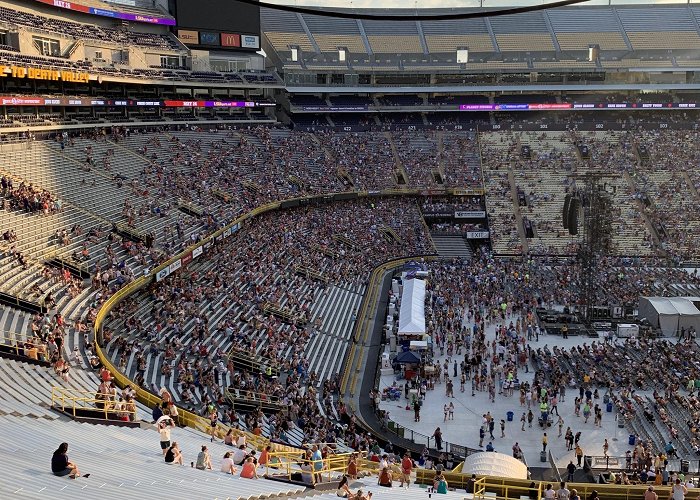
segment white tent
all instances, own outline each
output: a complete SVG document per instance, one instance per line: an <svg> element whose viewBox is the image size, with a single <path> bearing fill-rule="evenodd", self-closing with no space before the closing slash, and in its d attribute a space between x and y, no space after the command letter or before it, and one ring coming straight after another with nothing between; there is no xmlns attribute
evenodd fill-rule
<svg viewBox="0 0 700 500"><path fill-rule="evenodd" d="M462 473L469 474L475 474L478 476L494 476L518 479L528 479L528 473L527 466L519 460L509 455L495 452L480 452L471 454L467 456L462 467Z"/></svg>
<svg viewBox="0 0 700 500"><path fill-rule="evenodd" d="M696 304L700 304L700 298L696 297L640 297L639 313L639 317L646 318L652 326L660 328L664 335L674 336L681 328L687 329L693 325L697 331L700 331L700 311Z"/></svg>
<svg viewBox="0 0 700 500"><path fill-rule="evenodd" d="M415 335L423 335L426 333L425 322L425 280L415 279L404 280L403 287L403 292L399 316L399 323L398 334L406 336Z"/></svg>

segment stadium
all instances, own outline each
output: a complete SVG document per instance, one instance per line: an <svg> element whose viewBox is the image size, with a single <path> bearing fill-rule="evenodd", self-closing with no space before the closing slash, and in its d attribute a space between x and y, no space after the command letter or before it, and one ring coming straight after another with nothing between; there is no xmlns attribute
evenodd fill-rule
<svg viewBox="0 0 700 500"><path fill-rule="evenodd" d="M2 493L6 498L204 498L500 499L700 499L700 208L700 8L694 3L597 2L417 4L317 5L249 0L0 0L0 396Z"/></svg>

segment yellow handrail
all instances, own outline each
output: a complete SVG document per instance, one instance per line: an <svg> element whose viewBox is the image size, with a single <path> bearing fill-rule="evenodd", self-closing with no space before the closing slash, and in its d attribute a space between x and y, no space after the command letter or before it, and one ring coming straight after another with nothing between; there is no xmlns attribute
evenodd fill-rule
<svg viewBox="0 0 700 500"><path fill-rule="evenodd" d="M86 410L92 413L104 413L104 420L115 420L109 418L116 416L120 421L123 416L130 415L129 420L133 421L136 413L136 409L127 409L128 402L111 400L109 397L101 398L96 398L96 394L84 391L70 390L59 387L53 387L51 395L52 403L52 407L57 408L66 413L72 414L73 418L79 417L86 418L95 418L87 415L78 415L79 410ZM110 396L105 393L104 396Z"/></svg>
<svg viewBox="0 0 700 500"><path fill-rule="evenodd" d="M329 483L333 478L333 473L337 473L338 477L346 472L348 463L351 453L334 454L330 454L325 458L318 460L306 459L303 451L297 452L276 452L270 453L266 466L266 476L275 476L279 477L283 476L291 480L294 473L311 474L312 477L311 484L324 481ZM302 469L302 464L311 468L307 470Z"/></svg>
<svg viewBox="0 0 700 500"><path fill-rule="evenodd" d="M480 476L475 485L474 496L484 497L486 492L490 492L489 498L495 498L499 500L519 500L520 496L529 496L531 489L535 488L539 499L543 497L547 484L552 484L553 489L558 489L558 483L554 482L538 481L490 476ZM621 485L566 482L569 490L576 489L578 494L582 498L587 498L593 490L597 491L601 498L616 500L638 500L642 498L648 485ZM472 473L467 472L457 473L446 471L443 472L450 487L458 489L464 488ZM416 469L416 482L420 484L431 484L435 474L435 470ZM670 493L670 486L659 486L654 489L661 499ZM530 485L534 482L534 487Z"/></svg>

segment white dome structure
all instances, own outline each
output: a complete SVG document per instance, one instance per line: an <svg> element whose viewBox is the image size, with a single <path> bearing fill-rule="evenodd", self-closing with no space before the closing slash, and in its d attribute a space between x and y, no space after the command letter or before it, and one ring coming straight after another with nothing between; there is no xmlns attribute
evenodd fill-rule
<svg viewBox="0 0 700 500"><path fill-rule="evenodd" d="M491 476L498 476L516 479L528 479L528 471L526 465L519 460L511 456L505 454L494 452L479 452L467 456L462 467L462 473Z"/></svg>

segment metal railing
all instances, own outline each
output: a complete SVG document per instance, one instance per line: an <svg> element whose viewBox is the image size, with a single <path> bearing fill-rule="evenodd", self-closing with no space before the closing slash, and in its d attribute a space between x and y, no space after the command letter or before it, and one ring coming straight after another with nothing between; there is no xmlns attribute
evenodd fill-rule
<svg viewBox="0 0 700 500"><path fill-rule="evenodd" d="M532 481L528 479L520 479L489 476L482 476L477 478L473 495L500 500L519 500L523 497L530 497L543 498L547 485L551 483L553 490L559 487L552 481ZM570 491L575 489L580 498L588 498L593 490L597 491L599 497L608 500L639 500L643 498L648 486L644 484L636 485L621 485L567 482L567 487ZM464 489L468 481L471 477L471 473L458 473L447 471L443 473L450 488ZM416 474L416 483L431 485L435 474L435 470L417 469ZM671 490L670 486L656 486L655 490L659 498L667 498Z"/></svg>
<svg viewBox="0 0 700 500"><path fill-rule="evenodd" d="M474 449L461 445L442 440L441 443L441 448L437 450L435 438L431 436L426 435L403 426L391 420L387 422L386 430L401 438L411 441L412 443L452 455L456 457L464 458L474 453L484 451L479 449Z"/></svg>
<svg viewBox="0 0 700 500"><path fill-rule="evenodd" d="M26 351L25 346L29 346L37 349L37 361L48 361L47 352L46 352L44 343L38 343L30 342L29 339L25 338L25 335L17 332L7 331L0 331L0 345L1 345L14 351L16 355L35 359L27 354ZM40 359L41 353L45 359ZM44 349L42 354L42 348Z"/></svg>
<svg viewBox="0 0 700 500"><path fill-rule="evenodd" d="M585 458L589 467L595 471L640 471L638 464L634 459L629 458L629 467L627 457L611 456L594 456L586 455ZM681 471L685 473L700 473L700 457L687 458L679 457L681 458L668 459L666 469L673 471Z"/></svg>
<svg viewBox="0 0 700 500"><path fill-rule="evenodd" d="M319 460L306 459L303 452L270 452L266 466L266 476L275 477L283 477L292 482L294 476L301 474L304 481L304 476L309 476L309 483L314 484L321 482L329 482L346 472L351 454L349 453L337 454L331 454L326 457Z"/></svg>
<svg viewBox="0 0 700 500"><path fill-rule="evenodd" d="M236 405L253 406L274 411L278 411L284 409L288 404L281 398L277 396L245 390L231 389L227 388L225 391L226 397L229 401Z"/></svg>
<svg viewBox="0 0 700 500"><path fill-rule="evenodd" d="M65 413L72 414L73 418L79 417L86 418L102 418L106 420L124 420L124 416L130 421L135 420L136 410L135 405L132 410L128 408L129 403L124 401L116 401L112 399L110 394L90 393L92 392L72 390L54 386L51 392L52 407L56 408Z"/></svg>

